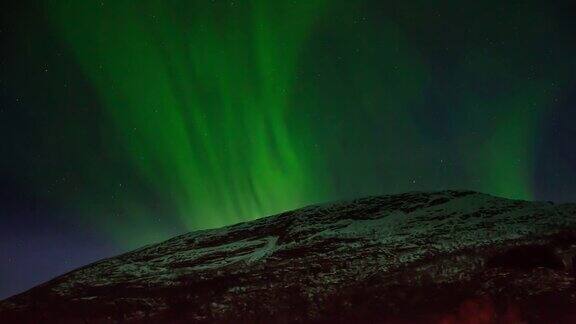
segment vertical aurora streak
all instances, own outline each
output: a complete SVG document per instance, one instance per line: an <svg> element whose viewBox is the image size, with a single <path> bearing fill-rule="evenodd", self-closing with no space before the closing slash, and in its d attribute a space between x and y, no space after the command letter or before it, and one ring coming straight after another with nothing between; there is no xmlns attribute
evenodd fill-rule
<svg viewBox="0 0 576 324"><path fill-rule="evenodd" d="M163 1L149 1L144 4L127 1L118 1L104 5L94 2L57 2L53 8L62 33L98 91L116 133L112 140L121 139L126 155L151 187L163 189L169 202L174 204L183 224L191 228L216 227L284 210L323 198L323 190L313 187L311 182L323 182L313 176L308 156L298 142L311 140L289 134L285 119L294 80L294 72L298 53L316 17L321 11L322 1L280 4L263 1L250 1L234 3L174 2L169 6ZM153 16L145 16L141 11L154 12Z"/></svg>

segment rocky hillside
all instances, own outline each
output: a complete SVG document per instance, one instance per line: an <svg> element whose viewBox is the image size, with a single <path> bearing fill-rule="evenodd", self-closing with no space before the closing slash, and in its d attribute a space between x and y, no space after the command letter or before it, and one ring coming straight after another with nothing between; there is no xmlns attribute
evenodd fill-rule
<svg viewBox="0 0 576 324"><path fill-rule="evenodd" d="M469 191L444 191L429 193L418 192L365 198L344 202L313 206L219 229L196 231L83 267L0 303L0 323L9 323L276 323L576 323L576 293L573 264L576 248L576 205L509 200Z"/></svg>

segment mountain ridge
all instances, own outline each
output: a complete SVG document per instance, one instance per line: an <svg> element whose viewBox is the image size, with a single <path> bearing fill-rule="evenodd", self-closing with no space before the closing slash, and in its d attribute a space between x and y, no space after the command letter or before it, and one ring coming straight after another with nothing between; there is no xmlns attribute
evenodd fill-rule
<svg viewBox="0 0 576 324"><path fill-rule="evenodd" d="M412 192L394 195L373 196L351 200L319 204L220 228L195 231L90 264L57 277L28 291L0 302L0 316L23 322L31 322L40 319L44 322L134 322L263 323L272 321L281 323L357 321L362 322L440 322L460 314L462 305L472 300L477 309L484 308L492 320L505 318L511 309L522 309L520 317L536 318L547 310L532 315L521 302L505 302L513 306L499 311L494 305L499 297L494 292L509 284L498 276L529 278L530 287L518 290L513 297L532 301L525 291L547 278L551 280L545 292L552 291L567 295L563 299L568 306L573 304L573 259L576 254L576 204L555 204L507 199L466 190L448 190L437 192ZM436 305L430 298L441 296L443 301Z"/></svg>

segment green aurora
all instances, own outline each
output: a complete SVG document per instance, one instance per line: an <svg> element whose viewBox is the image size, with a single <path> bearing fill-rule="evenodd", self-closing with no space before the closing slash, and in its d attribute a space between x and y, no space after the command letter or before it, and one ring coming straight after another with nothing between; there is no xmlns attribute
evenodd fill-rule
<svg viewBox="0 0 576 324"><path fill-rule="evenodd" d="M42 176L40 183L52 183L65 170L72 170L79 190L71 190L71 184L61 184L48 195L69 202L70 212L125 246L133 246L170 236L176 228L181 231L223 226L319 202L375 194L450 188L468 188L506 197L534 199L533 178L540 121L569 72L561 67L542 68L542 56L548 62L566 58L543 54L542 46L555 31L548 13L533 2L517 5L488 1L463 8L455 1L445 1L438 7L426 1L393 1L382 7L375 1L281 1L259 0L231 1L78 1L52 0L46 2L47 27L68 60L59 66L74 65L93 93L92 97L55 90L53 105L64 107L89 103L99 110L92 120L68 124L61 130L66 150L75 152L52 158L58 166Z"/></svg>

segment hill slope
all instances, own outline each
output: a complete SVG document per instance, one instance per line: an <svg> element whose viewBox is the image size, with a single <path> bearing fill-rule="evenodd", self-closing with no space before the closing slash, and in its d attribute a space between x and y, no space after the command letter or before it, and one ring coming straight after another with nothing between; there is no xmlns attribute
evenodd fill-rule
<svg viewBox="0 0 576 324"><path fill-rule="evenodd" d="M358 199L353 201L313 206L223 228L192 232L81 268L0 303L0 322L37 323L63 322L70 323L159 322L182 323L348 323L352 322L407 323L463 323L472 318L485 321L474 323L558 322L576 321L576 293L572 263L576 252L576 204L554 205L550 203L509 200L469 191L444 191L429 193L418 192Z"/></svg>

